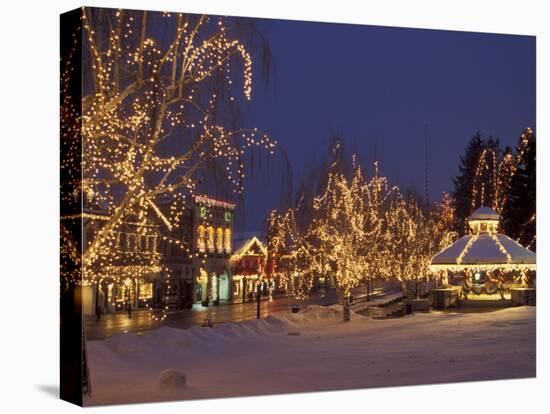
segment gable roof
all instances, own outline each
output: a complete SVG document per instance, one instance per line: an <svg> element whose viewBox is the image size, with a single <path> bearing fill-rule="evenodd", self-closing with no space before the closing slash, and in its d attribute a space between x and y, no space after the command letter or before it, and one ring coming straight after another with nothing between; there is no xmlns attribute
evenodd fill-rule
<svg viewBox="0 0 550 414"><path fill-rule="evenodd" d="M252 236L252 237L242 242L239 247L237 247L233 255L234 256L238 257L246 255L258 254L252 251L254 246L257 246L261 254L267 257L267 248L256 236Z"/></svg>

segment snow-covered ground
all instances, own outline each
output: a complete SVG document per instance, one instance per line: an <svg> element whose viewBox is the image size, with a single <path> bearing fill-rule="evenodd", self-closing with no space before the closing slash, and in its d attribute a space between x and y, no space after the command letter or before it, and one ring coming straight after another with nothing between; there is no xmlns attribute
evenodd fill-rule
<svg viewBox="0 0 550 414"><path fill-rule="evenodd" d="M93 395L84 402L88 405L285 393L448 382L530 377L535 376L535 307L510 308L493 312L458 314L417 314L397 319L374 320L354 314L350 323L342 322L341 305L328 307L312 306L297 314L282 314L244 323L219 325L213 328L195 327L185 330L163 327L140 335L122 334L106 340L87 342ZM160 386L160 377L173 378L168 369L174 369L185 373L188 386Z"/></svg>

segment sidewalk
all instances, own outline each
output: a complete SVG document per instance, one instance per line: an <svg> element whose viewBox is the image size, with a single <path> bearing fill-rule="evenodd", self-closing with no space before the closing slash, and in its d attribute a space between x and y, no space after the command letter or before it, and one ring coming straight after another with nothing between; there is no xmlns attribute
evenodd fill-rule
<svg viewBox="0 0 550 414"><path fill-rule="evenodd" d="M104 339L114 335L131 332L138 333L164 326L183 329L202 324L207 318L212 325L240 322L257 318L257 301L242 303L238 302L205 307L200 305L195 306L191 309L187 309L167 312L165 320L161 322L153 320L150 316L148 310L132 311L132 318L129 318L127 312L123 312L101 315L101 319L98 323L93 315L85 317L85 332L87 340ZM340 299L334 290L330 290L323 293L317 291L304 301L297 301L287 296L274 297L271 301L266 299L260 302L260 317L263 318L278 312L290 312L292 305L297 304L302 309L312 304L325 306L340 303ZM378 288L371 291L371 300L366 302L366 290L363 286L353 290L353 297L352 310L357 311L392 300L398 295L393 289L389 290Z"/></svg>
<svg viewBox="0 0 550 414"><path fill-rule="evenodd" d="M235 301L231 300L223 301L216 305L210 303L207 307L199 303L194 303L191 308L187 308L174 310L166 310L166 314L175 314L185 312L203 312L208 310L231 305L257 305L256 299L243 301L240 299ZM115 312L103 313L101 314L100 323L105 319L115 319L121 317L128 317L128 312L125 310L120 310ZM293 299L286 295L278 295L271 298L265 296L260 299L261 304L271 301L293 301ZM133 318L142 314L149 314L149 309L145 308L132 308L132 318ZM85 315L84 317L86 322L96 322L96 315ZM317 298L320 296L320 292L313 292L305 302L309 302L312 298ZM329 291L324 294L330 297L335 295L335 291ZM162 311L162 308L153 308L153 313Z"/></svg>
<svg viewBox="0 0 550 414"><path fill-rule="evenodd" d="M257 317L257 302L246 302L244 303L234 303L229 306L222 305L204 307L200 305L192 309L168 312L164 321L155 321L149 316L149 312L141 310L137 312L132 312L131 320L126 312L102 315L98 323L93 316L85 317L85 331L87 340L102 339L118 334L132 332L137 333L156 328L160 326L166 326L184 329L197 325L201 325L206 318L213 324L231 323L254 319ZM260 303L260 314L262 318L278 312L290 311L290 307L295 302L287 296L275 298L271 301L263 299ZM300 303L300 307L306 307L311 304L330 305L338 302L338 297L333 290L322 296L318 293L313 294L309 299Z"/></svg>

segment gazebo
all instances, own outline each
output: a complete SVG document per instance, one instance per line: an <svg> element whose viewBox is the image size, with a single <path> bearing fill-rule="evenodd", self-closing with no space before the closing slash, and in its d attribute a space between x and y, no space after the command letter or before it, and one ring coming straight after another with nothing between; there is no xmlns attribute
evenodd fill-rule
<svg viewBox="0 0 550 414"><path fill-rule="evenodd" d="M511 287L511 294L534 295L534 289L536 265L536 254L504 234L498 233L499 214L488 207L481 207L473 212L468 221L471 233L460 238L452 244L434 256L431 261L430 272L439 275L444 289L449 289L448 272L464 274L461 292L467 299L469 294L479 295L483 293L491 295L498 293L504 299L504 292Z"/></svg>

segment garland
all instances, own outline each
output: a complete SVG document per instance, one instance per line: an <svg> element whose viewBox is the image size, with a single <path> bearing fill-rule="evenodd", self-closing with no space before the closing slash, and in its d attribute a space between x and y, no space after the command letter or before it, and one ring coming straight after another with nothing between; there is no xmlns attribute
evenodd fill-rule
<svg viewBox="0 0 550 414"><path fill-rule="evenodd" d="M463 290L465 298L468 299L467 295L470 293L477 295L484 293L491 295L499 293L502 299L504 299L505 288L504 287L504 279L502 275L495 276L488 272L486 276L486 282L482 285L477 285L472 283L469 271L465 276Z"/></svg>

